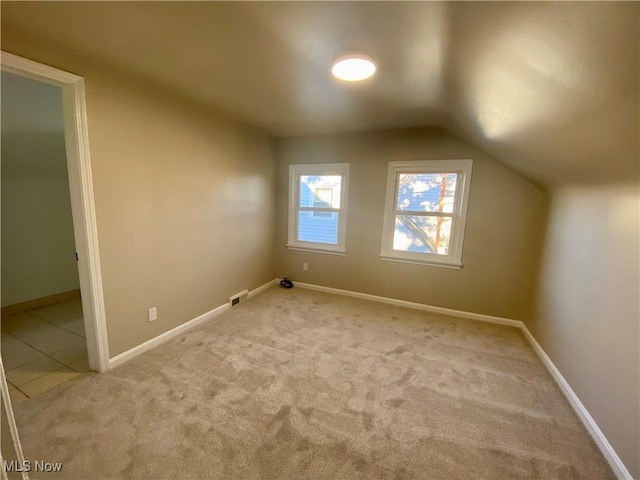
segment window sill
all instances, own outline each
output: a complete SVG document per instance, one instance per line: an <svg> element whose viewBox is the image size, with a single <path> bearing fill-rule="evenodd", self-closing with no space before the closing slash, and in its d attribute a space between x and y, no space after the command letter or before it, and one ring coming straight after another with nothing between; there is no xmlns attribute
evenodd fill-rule
<svg viewBox="0 0 640 480"><path fill-rule="evenodd" d="M384 261L388 261L395 262L412 264L432 266L436 267L452 269L462 269L463 265L462 263L449 260L441 261L426 259L419 259L400 257L382 254L380 254L380 259Z"/></svg>
<svg viewBox="0 0 640 480"><path fill-rule="evenodd" d="M332 255L339 256L345 256L346 250L335 248L326 248L315 246L297 245L287 244L285 248L296 251L302 251L316 253Z"/></svg>

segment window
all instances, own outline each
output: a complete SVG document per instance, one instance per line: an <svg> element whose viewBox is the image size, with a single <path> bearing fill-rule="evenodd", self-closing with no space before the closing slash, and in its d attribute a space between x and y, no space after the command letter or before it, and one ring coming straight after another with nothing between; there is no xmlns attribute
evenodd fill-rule
<svg viewBox="0 0 640 480"><path fill-rule="evenodd" d="M389 162L381 259L412 263L418 263L457 268L462 266L462 249L472 166L472 160L448 160L442 161Z"/></svg>
<svg viewBox="0 0 640 480"><path fill-rule="evenodd" d="M314 251L342 255L345 251L347 187L348 183L349 164L315 164L313 165L290 165L289 170L290 177L289 200L289 217L288 248Z"/></svg>
<svg viewBox="0 0 640 480"><path fill-rule="evenodd" d="M329 187L319 187L315 188L314 195L313 206L323 208L330 208L333 203L334 185ZM332 218L335 214L331 212L321 211L313 211L312 214L315 217L327 217Z"/></svg>

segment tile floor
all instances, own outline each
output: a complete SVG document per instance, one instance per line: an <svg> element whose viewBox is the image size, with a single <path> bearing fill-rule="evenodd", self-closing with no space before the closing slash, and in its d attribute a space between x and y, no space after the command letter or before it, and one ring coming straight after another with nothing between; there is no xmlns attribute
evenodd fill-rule
<svg viewBox="0 0 640 480"><path fill-rule="evenodd" d="M89 372L81 300L75 299L1 318L1 352L12 402L15 404L37 395L63 382L80 375Z"/></svg>

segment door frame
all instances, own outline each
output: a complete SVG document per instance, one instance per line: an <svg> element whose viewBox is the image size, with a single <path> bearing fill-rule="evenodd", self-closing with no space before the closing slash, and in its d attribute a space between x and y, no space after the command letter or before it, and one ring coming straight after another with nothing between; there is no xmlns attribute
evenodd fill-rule
<svg viewBox="0 0 640 480"><path fill-rule="evenodd" d="M1 50L0 55L0 66L3 71L60 87L62 91L65 141L75 243L78 256L78 269L89 365L92 370L102 372L109 370L109 353L103 290L93 189L92 174L89 145L84 78Z"/></svg>

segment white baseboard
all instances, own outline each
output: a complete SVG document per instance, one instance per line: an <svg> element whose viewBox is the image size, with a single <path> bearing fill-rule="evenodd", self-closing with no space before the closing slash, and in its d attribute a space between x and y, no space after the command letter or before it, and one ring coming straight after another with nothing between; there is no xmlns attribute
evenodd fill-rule
<svg viewBox="0 0 640 480"><path fill-rule="evenodd" d="M145 352L170 340L180 334L216 316L230 308L228 303L215 308L160 335L149 340L110 359L109 363L110 369L130 360L135 357Z"/></svg>
<svg viewBox="0 0 640 480"><path fill-rule="evenodd" d="M544 364L576 413L589 432L619 480L633 480L632 476L607 439L595 421L574 391L555 365L523 322L522 322L521 329Z"/></svg>
<svg viewBox="0 0 640 480"><path fill-rule="evenodd" d="M280 280L280 279L276 278L260 286L253 290L252 290L248 293L248 297L250 298L260 293L274 285L278 284Z"/></svg>
<svg viewBox="0 0 640 480"><path fill-rule="evenodd" d="M450 315L458 317L515 327L521 329L523 333L541 360L596 443L619 480L633 480L633 478L603 433L578 397L549 357L522 321L451 309L427 305L368 294L298 282L294 282L296 287L369 300L425 311Z"/></svg>
<svg viewBox="0 0 640 480"><path fill-rule="evenodd" d="M109 360L109 368L113 368L149 350L170 340L180 334L198 325L211 319L229 309L230 305L226 303L215 308L162 334L147 341L114 357ZM278 282L278 279L274 279L256 288L248 293L249 298L265 290Z"/></svg>
<svg viewBox="0 0 640 480"><path fill-rule="evenodd" d="M451 309L423 304L368 294L304 283L295 282L295 286L302 288L369 300L404 307L425 311L481 321L520 328L521 322L516 320L493 316Z"/></svg>

